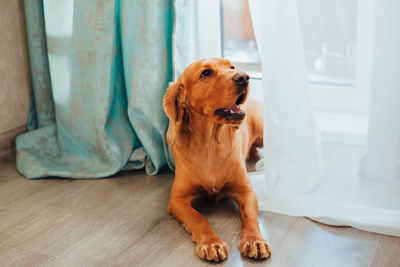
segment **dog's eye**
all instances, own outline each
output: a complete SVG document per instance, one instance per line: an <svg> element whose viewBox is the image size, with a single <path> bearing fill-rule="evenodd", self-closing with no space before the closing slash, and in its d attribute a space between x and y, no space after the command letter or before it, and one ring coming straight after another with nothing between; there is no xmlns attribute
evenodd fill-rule
<svg viewBox="0 0 400 267"><path fill-rule="evenodd" d="M235 66L231 66L230 69L235 69Z"/></svg>
<svg viewBox="0 0 400 267"><path fill-rule="evenodd" d="M201 78L205 77L213 75L212 74L212 70L208 69L207 69L203 71L200 76Z"/></svg>

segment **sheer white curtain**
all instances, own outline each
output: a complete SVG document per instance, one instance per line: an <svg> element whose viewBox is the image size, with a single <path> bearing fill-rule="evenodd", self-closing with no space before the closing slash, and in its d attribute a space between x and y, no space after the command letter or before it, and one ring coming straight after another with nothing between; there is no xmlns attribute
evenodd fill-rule
<svg viewBox="0 0 400 267"><path fill-rule="evenodd" d="M314 112L310 100L310 92L307 77L308 73L303 46L303 37L299 19L298 4L296 0L249 0L250 8L259 49L261 49L264 87L264 174L252 177L259 200L261 209L296 216L309 216L326 223L348 225L368 231L400 236L400 35L398 29L400 22L400 2L396 0L379 1L369 0L373 4L374 22L370 30L374 31L372 45L358 40L357 49L371 47L370 62L357 59L357 67L366 70L356 77L356 86L369 85L370 94L368 117L367 141L365 145L330 143L321 138L318 122L314 120ZM359 17L365 15L360 8Z"/></svg>

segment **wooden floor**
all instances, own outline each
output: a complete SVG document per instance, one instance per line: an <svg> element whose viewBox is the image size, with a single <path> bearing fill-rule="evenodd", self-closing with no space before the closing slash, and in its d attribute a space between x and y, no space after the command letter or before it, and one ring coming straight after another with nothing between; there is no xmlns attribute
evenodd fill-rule
<svg viewBox="0 0 400 267"><path fill-rule="evenodd" d="M44 179L38 180L26 180L15 171L14 155L0 159L0 266L192 266L215 265L201 260L194 255L195 245L190 240L190 236L177 221L168 215L166 210L173 174L166 170L157 176L147 176L140 172L123 172L112 178L95 180ZM229 257L220 265L233 266L341 266L400 266L400 238L374 234L351 228L326 227L303 218L290 217L266 212L262 212L259 219L263 231L272 248L272 255L270 259L258 262L246 259L239 254L237 246L240 232L240 220L236 204L229 200L225 200L217 205L208 201L198 205L198 209L207 217L216 233L226 242L230 249Z"/></svg>

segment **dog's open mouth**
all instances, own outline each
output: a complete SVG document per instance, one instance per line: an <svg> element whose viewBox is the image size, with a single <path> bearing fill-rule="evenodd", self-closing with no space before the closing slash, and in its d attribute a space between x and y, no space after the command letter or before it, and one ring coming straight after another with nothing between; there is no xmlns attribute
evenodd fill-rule
<svg viewBox="0 0 400 267"><path fill-rule="evenodd" d="M246 116L245 112L238 107L238 105L242 104L244 102L246 95L245 93L242 93L238 98L235 103L232 106L219 109L214 112L215 115L218 115L223 117L227 120L241 120Z"/></svg>

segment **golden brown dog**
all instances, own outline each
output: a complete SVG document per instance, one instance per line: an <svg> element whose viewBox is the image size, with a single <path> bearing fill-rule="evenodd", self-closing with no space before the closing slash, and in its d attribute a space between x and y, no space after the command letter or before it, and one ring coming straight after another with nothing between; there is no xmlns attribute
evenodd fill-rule
<svg viewBox="0 0 400 267"><path fill-rule="evenodd" d="M163 103L165 111L170 120L170 124L167 134L167 140L172 150L176 164L175 177L171 192L171 196L167 211L177 218L192 235L193 241L197 243L196 254L203 259L217 262L225 259L228 254L228 247L212 230L207 220L191 206L192 201L202 195L219 199L223 197L232 197L237 203L241 212L242 224L241 240L238 247L243 255L256 259L268 258L271 252L267 243L261 235L258 224L258 206L257 199L249 180L245 163L246 159L257 154L256 147L263 146L263 134L262 105L253 100L247 100L249 77L246 73L235 69L229 60L221 59L209 59L198 61L188 66L176 82L170 86L164 98Z"/></svg>

